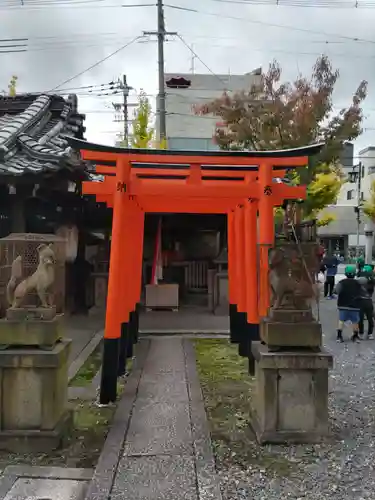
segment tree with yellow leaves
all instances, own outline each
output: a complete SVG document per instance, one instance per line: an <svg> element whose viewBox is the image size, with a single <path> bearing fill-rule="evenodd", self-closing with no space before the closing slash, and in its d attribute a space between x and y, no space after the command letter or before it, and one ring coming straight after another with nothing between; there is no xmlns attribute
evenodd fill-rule
<svg viewBox="0 0 375 500"><path fill-rule="evenodd" d="M16 89L18 77L14 75L13 75L8 86L9 94L10 97L15 97L16 95Z"/></svg>
<svg viewBox="0 0 375 500"><path fill-rule="evenodd" d="M313 67L311 76L300 76L292 82L282 81L282 70L279 64L275 61L270 64L268 71L262 74L260 83L242 91L230 94L226 91L220 98L196 107L196 113L203 115L211 114L220 117L225 126L217 129L215 133L215 140L222 150L274 150L299 147L318 142L324 142L325 146L317 157L311 160L305 169L297 169L301 183L309 186L308 191L309 197L304 206L304 215L311 216L322 210L325 206L335 203L342 181L338 166L343 143L357 138L362 132L363 111L361 106L367 94L367 81L361 81L347 106L335 114L333 103L333 95L340 73L333 68L327 56L320 56Z"/></svg>
<svg viewBox="0 0 375 500"><path fill-rule="evenodd" d="M138 105L135 111L132 126L131 143L131 147L136 148L149 148L154 138L154 129L151 125L152 109L150 102L145 92L141 90L138 100Z"/></svg>
<svg viewBox="0 0 375 500"><path fill-rule="evenodd" d="M370 196L364 201L363 206L363 211L374 223L375 221L375 181L372 181L372 183L370 189Z"/></svg>
<svg viewBox="0 0 375 500"><path fill-rule="evenodd" d="M319 227L323 227L327 226L336 219L335 215L327 212L323 212L317 216L317 226Z"/></svg>
<svg viewBox="0 0 375 500"><path fill-rule="evenodd" d="M130 144L132 148L138 148L136 149L144 148L167 149L167 141L165 139L160 142L155 139L155 130L151 123L152 115L152 108L149 100L145 92L141 90L138 100L138 105L134 113L132 125L131 141Z"/></svg>

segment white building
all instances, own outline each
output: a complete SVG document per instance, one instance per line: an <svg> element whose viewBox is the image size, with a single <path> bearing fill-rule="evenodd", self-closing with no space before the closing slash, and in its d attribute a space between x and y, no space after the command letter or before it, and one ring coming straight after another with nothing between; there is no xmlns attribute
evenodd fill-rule
<svg viewBox="0 0 375 500"><path fill-rule="evenodd" d="M261 81L261 68L243 75L182 74L165 74L166 96L166 125L168 148L186 150L215 150L219 147L212 141L215 129L220 121L218 117L208 115L202 116L197 115L194 109L197 105L202 105L222 96L224 91L228 91L229 95L233 91L249 90L254 85L259 85Z"/></svg>
<svg viewBox="0 0 375 500"><path fill-rule="evenodd" d="M370 194L370 189L373 181L375 181L375 147L370 146L358 152L358 163L361 163L362 167L361 184L361 191L359 195L361 201L366 200ZM342 187L337 201L337 205L343 205L356 206L358 201L358 184L354 183L346 182ZM345 168L345 174L348 173Z"/></svg>
<svg viewBox="0 0 375 500"><path fill-rule="evenodd" d="M355 255L358 245L363 252L366 242L365 227L370 221L362 212L360 216L360 224L358 225L357 215L355 209L358 203L358 193L360 201L366 200L369 196L372 182L375 181L375 147L370 146L360 151L357 160L356 165L361 164L361 183L360 194L358 191L358 183L346 182L342 187L336 205L327 208L324 212L331 213L337 219L327 226L319 229L319 235L326 246L332 251L337 249L346 256L349 254ZM349 165L343 168L345 177L348 177L352 169Z"/></svg>

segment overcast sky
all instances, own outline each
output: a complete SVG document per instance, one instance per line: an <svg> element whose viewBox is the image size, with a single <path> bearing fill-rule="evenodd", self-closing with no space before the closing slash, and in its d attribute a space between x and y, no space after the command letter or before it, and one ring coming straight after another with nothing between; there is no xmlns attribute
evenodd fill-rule
<svg viewBox="0 0 375 500"><path fill-rule="evenodd" d="M285 78L292 79L299 73L307 74L320 53L328 54L341 75L335 96L335 105L339 106L347 104L360 79L368 79L369 93L365 106L366 119L364 126L366 130L356 145L358 149L375 143L375 1L371 9L341 8L347 0L324 0L330 5L337 1L337 8L316 8L323 0L303 0L309 7L276 6L276 0L269 0L269 5L231 3L218 0L166 0L166 4L199 11L191 12L165 6L166 28L171 31L177 31L211 70L218 74L247 72L258 67L266 68L274 57L282 64ZM146 30L156 30L156 6L124 7L120 4L153 4L148 0L24 0L25 7L10 8L10 5L21 5L21 0L0 0L0 38L29 38L27 52L10 54L0 53L0 91L6 88L12 75L18 75L18 92L42 92L53 88L111 53ZM104 84L126 73L129 85L138 90L143 88L153 97L157 90L157 46L154 40L133 44L63 87L77 89L78 94L87 93L78 87ZM80 111L87 113L87 139L112 145L122 124L113 122L112 102L120 100L114 96L103 97L79 95ZM190 72L192 54L180 39L166 43L165 60L165 72ZM195 60L195 72L207 73L207 69L199 60ZM290 4L300 0L283 0ZM26 6L33 3L33 9Z"/></svg>

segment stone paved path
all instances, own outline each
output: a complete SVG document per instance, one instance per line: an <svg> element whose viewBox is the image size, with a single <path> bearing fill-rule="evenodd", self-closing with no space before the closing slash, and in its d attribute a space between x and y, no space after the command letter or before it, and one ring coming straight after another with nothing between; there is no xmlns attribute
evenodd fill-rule
<svg viewBox="0 0 375 500"><path fill-rule="evenodd" d="M68 338L72 339L72 343L70 355L70 363L74 361L80 354L91 340L95 334L103 328L103 322L88 316L72 316L64 318L64 336Z"/></svg>
<svg viewBox="0 0 375 500"><path fill-rule="evenodd" d="M196 372L193 345L185 339L152 339L148 354L140 380L122 455L119 462L111 494L111 500L129 499L136 500L198 500L198 498L220 498L220 493L216 482L210 442L198 378ZM198 496L201 490L205 490L206 497Z"/></svg>

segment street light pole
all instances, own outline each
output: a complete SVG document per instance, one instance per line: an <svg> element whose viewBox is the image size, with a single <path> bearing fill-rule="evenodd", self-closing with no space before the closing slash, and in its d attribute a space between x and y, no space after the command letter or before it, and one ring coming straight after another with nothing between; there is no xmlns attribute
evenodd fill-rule
<svg viewBox="0 0 375 500"><path fill-rule="evenodd" d="M361 195L362 175L363 167L360 161L359 164L353 167L353 171L349 173L349 181L357 184L357 206L353 207L356 214L357 226L357 233L356 252L356 256L359 257L360 255L360 235L361 213Z"/></svg>

